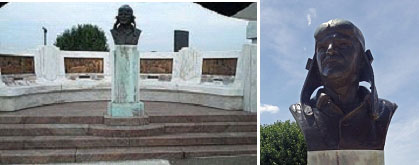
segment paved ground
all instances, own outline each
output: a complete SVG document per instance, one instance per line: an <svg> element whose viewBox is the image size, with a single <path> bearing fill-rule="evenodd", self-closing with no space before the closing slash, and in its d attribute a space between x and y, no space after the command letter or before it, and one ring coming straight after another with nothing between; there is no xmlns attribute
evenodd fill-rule
<svg viewBox="0 0 419 165"><path fill-rule="evenodd" d="M69 103L55 104L32 108L30 108L12 112L0 112L0 115L37 116L97 116L104 115L108 106L108 102L104 101L99 101L97 102L81 102ZM144 102L145 106L145 110L148 115L232 115L249 114L248 112L240 111L224 110L215 108L205 107L197 105L179 103L159 102Z"/></svg>
<svg viewBox="0 0 419 165"><path fill-rule="evenodd" d="M51 165L67 165L65 164L72 165L76 164L85 165L170 165L169 161L167 160L160 160L154 159L156 160L138 160L120 161L105 161L95 162L77 163L68 163L50 164Z"/></svg>
<svg viewBox="0 0 419 165"><path fill-rule="evenodd" d="M229 156L207 157L203 157L186 159L172 160L155 159L145 160L138 160L116 161L102 161L96 162L76 163L71 163L49 164L52 165L65 165L67 164L72 165L76 164L85 165L226 165L257 164L257 156L255 155L241 155L239 156Z"/></svg>

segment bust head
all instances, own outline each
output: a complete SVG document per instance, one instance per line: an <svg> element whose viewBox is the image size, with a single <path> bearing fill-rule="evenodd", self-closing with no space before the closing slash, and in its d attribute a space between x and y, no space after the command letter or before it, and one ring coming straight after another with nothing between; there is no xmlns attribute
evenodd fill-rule
<svg viewBox="0 0 419 165"><path fill-rule="evenodd" d="M309 101L311 96L316 89L321 86L332 86L338 84L339 87L353 85L363 81L370 82L372 97L376 97L373 71L371 65L373 59L369 50L365 51L365 43L364 38L360 30L353 24L349 21L341 19L334 19L320 25L316 30L314 36L316 42L315 45L315 53L312 60L310 58L306 68L309 70L301 95L301 103L307 104ZM377 99L372 98L373 101Z"/></svg>
<svg viewBox="0 0 419 165"><path fill-rule="evenodd" d="M131 7L128 5L125 5L121 6L118 10L118 16L116 16L116 18L119 22L121 24L126 25L124 24L129 24L134 23L135 16L133 15L133 11Z"/></svg>
<svg viewBox="0 0 419 165"><path fill-rule="evenodd" d="M317 63L316 64L318 67L320 75L324 81L330 80L343 79L351 81L359 81L357 76L361 67L362 57L364 53L364 37L358 28L350 22L342 19L334 19L320 25L317 29L314 36L316 41L315 48L316 59Z"/></svg>
<svg viewBox="0 0 419 165"><path fill-rule="evenodd" d="M114 25L112 31L111 29L112 36L116 45L136 45L138 44L138 40L141 33L141 30L137 29L136 27L135 18L136 18L133 14L133 9L128 5L122 5L118 10L118 15L116 16L116 20L117 20Z"/></svg>
<svg viewBox="0 0 419 165"><path fill-rule="evenodd" d="M120 25L126 26L130 26L134 27L135 30L136 26L135 19L136 18L133 14L133 9L128 5L122 5L118 10L118 15L116 17L117 20L115 24L113 29L117 29Z"/></svg>
<svg viewBox="0 0 419 165"><path fill-rule="evenodd" d="M302 130L306 140L309 151L351 149L377 149L382 150L384 147L387 130L389 124L397 105L386 100L378 98L374 82L374 76L371 64L373 59L369 50L365 50L365 43L364 38L360 30L353 24L346 20L338 19L334 19L320 25L317 29L314 35L315 41L315 51L313 59L309 59L306 68L309 70L301 92L300 103L292 105L290 108L291 112ZM359 85L362 80L370 84L370 90ZM317 94L311 97L316 89L318 89Z"/></svg>

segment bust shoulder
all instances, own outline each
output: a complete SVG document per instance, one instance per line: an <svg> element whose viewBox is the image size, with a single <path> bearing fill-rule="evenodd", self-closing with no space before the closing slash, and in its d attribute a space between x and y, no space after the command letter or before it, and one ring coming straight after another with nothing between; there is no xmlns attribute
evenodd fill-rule
<svg viewBox="0 0 419 165"><path fill-rule="evenodd" d="M377 120L378 122L382 122L389 123L392 117L398 106L398 105L389 101L388 100L379 98L379 100L378 98L379 104L378 108L379 118Z"/></svg>
<svg viewBox="0 0 419 165"><path fill-rule="evenodd" d="M134 31L134 35L136 36L140 36L140 35L142 31L141 30L136 28Z"/></svg>

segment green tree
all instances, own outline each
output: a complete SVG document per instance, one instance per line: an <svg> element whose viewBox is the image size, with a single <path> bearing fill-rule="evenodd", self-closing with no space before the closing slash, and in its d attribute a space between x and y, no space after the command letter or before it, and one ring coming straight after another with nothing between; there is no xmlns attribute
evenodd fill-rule
<svg viewBox="0 0 419 165"><path fill-rule="evenodd" d="M307 150L306 145L303 134L298 126L295 122L291 122L288 120L284 122L278 121L271 125L261 125L260 134L261 145L260 149L261 155L261 165L298 165L307 164Z"/></svg>
<svg viewBox="0 0 419 165"><path fill-rule="evenodd" d="M60 48L60 50L81 51L109 51L105 34L102 29L99 28L95 25L88 24L84 24L82 25L73 26L70 31L70 29L65 30L62 34L57 36L56 43L55 41L54 45Z"/></svg>

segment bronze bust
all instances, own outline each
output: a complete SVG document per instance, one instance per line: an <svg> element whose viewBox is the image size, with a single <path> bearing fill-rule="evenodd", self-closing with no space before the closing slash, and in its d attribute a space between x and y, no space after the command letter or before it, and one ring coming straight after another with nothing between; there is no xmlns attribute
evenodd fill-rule
<svg viewBox="0 0 419 165"><path fill-rule="evenodd" d="M136 28L135 17L133 14L133 12L132 8L128 5L124 5L119 8L118 12L118 16L115 16L117 20L112 29L111 32L115 45L137 45L141 32L142 31Z"/></svg>
<svg viewBox="0 0 419 165"><path fill-rule="evenodd" d="M375 150L383 150L388 127L397 105L386 100L378 98L375 86L373 70L371 64L373 60L370 50L365 50L365 43L363 35L359 29L349 21L340 19L334 19L320 25L317 29L314 35L315 39L315 53L313 59L309 59L306 68L308 72L300 97L300 103L291 105L290 110L293 116L299 125L304 135L307 145L309 151L354 149ZM370 83L370 89L358 84L363 81ZM314 97L310 98L317 88L318 90Z"/></svg>

